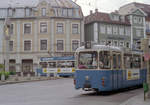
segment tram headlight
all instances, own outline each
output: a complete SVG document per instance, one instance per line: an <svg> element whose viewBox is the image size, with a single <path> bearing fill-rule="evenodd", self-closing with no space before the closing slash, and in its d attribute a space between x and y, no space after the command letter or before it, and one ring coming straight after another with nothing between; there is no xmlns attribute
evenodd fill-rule
<svg viewBox="0 0 150 105"><path fill-rule="evenodd" d="M89 80L89 76L85 76L85 80Z"/></svg>

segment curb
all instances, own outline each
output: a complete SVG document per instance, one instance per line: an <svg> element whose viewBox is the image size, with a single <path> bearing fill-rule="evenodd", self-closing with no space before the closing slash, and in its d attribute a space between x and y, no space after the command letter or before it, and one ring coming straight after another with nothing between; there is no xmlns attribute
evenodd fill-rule
<svg viewBox="0 0 150 105"><path fill-rule="evenodd" d="M58 78L51 78L43 79L39 80L41 79L37 80L39 79L35 80L30 80L16 81L12 81L14 82L10 81L0 82L0 86L5 85L14 84L21 83L32 82L45 81L49 80L53 80L62 79L60 77Z"/></svg>

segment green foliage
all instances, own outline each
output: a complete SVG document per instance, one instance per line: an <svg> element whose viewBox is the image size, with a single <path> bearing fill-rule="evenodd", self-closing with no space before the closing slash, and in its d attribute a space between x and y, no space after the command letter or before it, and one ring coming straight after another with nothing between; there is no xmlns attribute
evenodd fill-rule
<svg viewBox="0 0 150 105"><path fill-rule="evenodd" d="M4 65L2 64L0 64L0 69L4 69Z"/></svg>
<svg viewBox="0 0 150 105"><path fill-rule="evenodd" d="M10 75L16 75L16 72L14 71L10 71Z"/></svg>
<svg viewBox="0 0 150 105"><path fill-rule="evenodd" d="M5 75L5 79L9 79L8 78L10 74L10 72L1 71L0 74L0 78L1 80L1 75Z"/></svg>

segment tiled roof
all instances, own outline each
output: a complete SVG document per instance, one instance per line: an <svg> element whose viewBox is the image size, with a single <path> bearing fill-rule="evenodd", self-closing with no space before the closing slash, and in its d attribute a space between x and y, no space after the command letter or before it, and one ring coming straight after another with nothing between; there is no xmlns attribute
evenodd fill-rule
<svg viewBox="0 0 150 105"><path fill-rule="evenodd" d="M51 5L51 6L58 7L74 8L79 8L79 6L71 0L1 0L0 3L0 8L4 8L13 7L13 8L18 7L36 7L41 1L45 1Z"/></svg>
<svg viewBox="0 0 150 105"><path fill-rule="evenodd" d="M130 25L129 21L128 21L126 17L125 20L126 21L120 21L122 20L116 21L115 21L110 18L110 14L106 13L98 12L94 12L96 13L93 13L85 17L85 24L88 24L94 22L102 22L111 24L115 24L126 25Z"/></svg>

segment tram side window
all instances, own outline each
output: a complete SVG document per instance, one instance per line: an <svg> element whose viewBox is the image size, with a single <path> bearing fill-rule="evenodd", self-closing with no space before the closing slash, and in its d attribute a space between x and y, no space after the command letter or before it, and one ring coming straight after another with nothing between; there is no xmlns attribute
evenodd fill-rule
<svg viewBox="0 0 150 105"><path fill-rule="evenodd" d="M56 68L56 62L48 62L49 66L49 68Z"/></svg>
<svg viewBox="0 0 150 105"><path fill-rule="evenodd" d="M100 55L99 58L99 64L101 69L110 69L111 67L110 53L109 51L101 51L99 55Z"/></svg>
<svg viewBox="0 0 150 105"><path fill-rule="evenodd" d="M98 65L98 59L97 61L98 55L96 51L92 51L88 52L80 52L79 54L79 58L78 56L79 60L78 62L80 63L78 63L79 65L78 64L79 69L97 69Z"/></svg>
<svg viewBox="0 0 150 105"><path fill-rule="evenodd" d="M120 69L121 67L121 55L119 54L113 54L113 68L116 69Z"/></svg>
<svg viewBox="0 0 150 105"><path fill-rule="evenodd" d="M133 55L133 68L141 68L141 59L140 55Z"/></svg>
<svg viewBox="0 0 150 105"><path fill-rule="evenodd" d="M117 67L117 55L115 54L113 54L113 68L116 69Z"/></svg>
<svg viewBox="0 0 150 105"><path fill-rule="evenodd" d="M125 68L128 69L132 68L132 55L126 54L124 56L124 60Z"/></svg>
<svg viewBox="0 0 150 105"><path fill-rule="evenodd" d="M47 68L47 62L40 62L41 69L42 68Z"/></svg>
<svg viewBox="0 0 150 105"><path fill-rule="evenodd" d="M66 62L64 61L58 61L57 63L57 67L61 68L65 68L66 66Z"/></svg>
<svg viewBox="0 0 150 105"><path fill-rule="evenodd" d="M72 67L70 68L75 67L75 62L73 61L67 61L66 63L66 67Z"/></svg>

